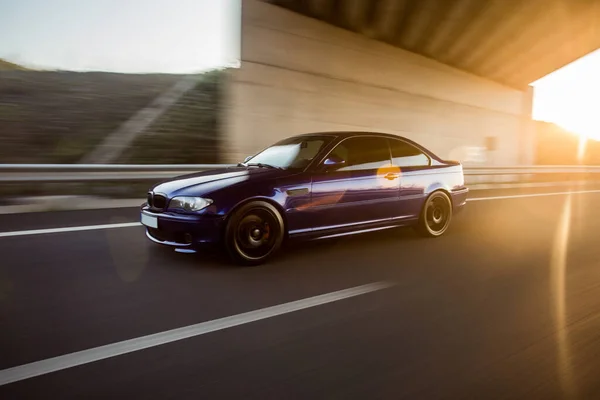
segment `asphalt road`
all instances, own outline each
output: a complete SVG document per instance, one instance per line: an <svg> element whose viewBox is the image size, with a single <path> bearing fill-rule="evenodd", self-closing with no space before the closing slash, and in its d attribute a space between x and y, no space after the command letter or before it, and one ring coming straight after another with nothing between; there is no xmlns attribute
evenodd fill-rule
<svg viewBox="0 0 600 400"><path fill-rule="evenodd" d="M218 253L178 254L148 243L141 227L46 234L0 238L0 377L6 369L58 356L374 282L394 282L393 287L121 355L0 386L0 399L45 398L164 398L343 399L600 399L600 207L600 193L585 194L472 201L444 237L430 240L417 237L411 230L403 229L289 246L270 264L254 268L233 267ZM123 209L0 216L0 231L10 231L137 221L137 210Z"/></svg>

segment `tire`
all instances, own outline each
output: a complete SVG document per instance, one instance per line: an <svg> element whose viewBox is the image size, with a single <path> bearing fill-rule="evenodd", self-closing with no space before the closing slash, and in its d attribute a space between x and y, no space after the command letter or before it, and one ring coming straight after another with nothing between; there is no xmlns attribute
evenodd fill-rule
<svg viewBox="0 0 600 400"><path fill-rule="evenodd" d="M452 203L448 195L442 191L435 191L428 197L423 206L416 229L419 234L426 237L438 237L444 234L447 230L452 219L453 212Z"/></svg>
<svg viewBox="0 0 600 400"><path fill-rule="evenodd" d="M281 247L285 232L284 220L278 210L268 202L260 201L252 201L235 210L228 220L225 232L225 246L228 253L235 262L242 265L253 266L262 264L274 254Z"/></svg>

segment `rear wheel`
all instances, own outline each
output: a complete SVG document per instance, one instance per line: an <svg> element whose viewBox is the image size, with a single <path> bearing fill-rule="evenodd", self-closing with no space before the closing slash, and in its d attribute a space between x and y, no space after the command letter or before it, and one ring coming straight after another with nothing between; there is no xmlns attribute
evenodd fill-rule
<svg viewBox="0 0 600 400"><path fill-rule="evenodd" d="M234 211L227 224L225 235L225 242L228 253L235 261L244 265L258 265L264 262L278 250L283 240L284 234L284 223L281 215L273 205L263 201L253 201Z"/></svg>
<svg viewBox="0 0 600 400"><path fill-rule="evenodd" d="M422 235L428 237L438 237L445 233L449 226L452 218L452 204L448 195L442 191L436 191L428 197L423 207L417 227L417 231Z"/></svg>

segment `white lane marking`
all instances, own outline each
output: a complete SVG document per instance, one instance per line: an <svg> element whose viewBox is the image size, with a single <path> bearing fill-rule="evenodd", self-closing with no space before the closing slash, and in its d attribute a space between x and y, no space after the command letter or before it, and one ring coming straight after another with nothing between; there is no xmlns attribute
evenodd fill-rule
<svg viewBox="0 0 600 400"><path fill-rule="evenodd" d="M0 232L0 237L6 237L19 236L32 235L47 234L68 232L96 230L107 229L124 228L128 227L141 226L141 222L131 222L129 223L106 224L100 225L77 226L75 227L53 228L45 229L28 230L20 231L4 232Z"/></svg>
<svg viewBox="0 0 600 400"><path fill-rule="evenodd" d="M7 237L46 234L80 231L85 231L105 229L123 228L141 226L141 222L131 222L129 223L108 224L57 228L17 231L5 232L0 232L0 237ZM600 193L600 190L583 190L581 191L555 192L547 193L525 194L483 197L475 198L468 198L466 202L477 201L483 201L536 197L553 196L573 194Z"/></svg>
<svg viewBox="0 0 600 400"><path fill-rule="evenodd" d="M133 352L237 326L305 309L381 290L394 286L394 282L380 281L351 288L299 300L205 322L115 343L85 350L6 369L0 371L0 386L41 375Z"/></svg>
<svg viewBox="0 0 600 400"><path fill-rule="evenodd" d="M581 191L555 192L546 193L524 194L515 195L495 196L475 198L467 198L467 202L474 201L496 200L505 199L523 198L534 197L553 196L573 194L598 193L600 193L600 190L583 190Z"/></svg>

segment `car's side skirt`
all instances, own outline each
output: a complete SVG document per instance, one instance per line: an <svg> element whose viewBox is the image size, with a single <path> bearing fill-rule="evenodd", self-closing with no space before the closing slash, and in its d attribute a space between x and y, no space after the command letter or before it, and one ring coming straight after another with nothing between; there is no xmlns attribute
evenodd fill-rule
<svg viewBox="0 0 600 400"><path fill-rule="evenodd" d="M403 217L398 217L394 218L359 222L340 225L320 227L315 229L306 229L291 231L288 234L290 238L320 239L364 233L385 229L409 225L415 222L416 218L413 216L407 216Z"/></svg>
<svg viewBox="0 0 600 400"><path fill-rule="evenodd" d="M313 240L327 239L345 236L364 233L372 232L399 227L404 225L391 225L387 226L384 226L380 227L370 228L345 232L340 233L314 237Z"/></svg>

